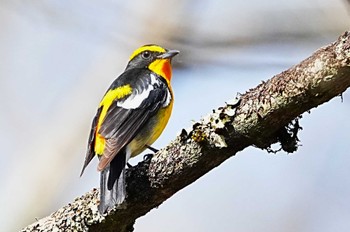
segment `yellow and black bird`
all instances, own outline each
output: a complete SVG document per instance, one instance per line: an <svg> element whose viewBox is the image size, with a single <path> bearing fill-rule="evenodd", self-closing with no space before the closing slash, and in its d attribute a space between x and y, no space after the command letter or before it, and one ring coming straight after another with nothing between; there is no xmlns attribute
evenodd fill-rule
<svg viewBox="0 0 350 232"><path fill-rule="evenodd" d="M172 74L171 59L180 52L173 50L168 50L157 45L146 45L139 48L132 54L125 70L111 85L105 94L101 101L96 115L93 120L90 134L88 142L88 148L83 168L81 174L82 175L86 167L96 154L99 158L98 171L101 171L100 184L100 200L99 211L103 213L122 203L126 197L125 180L125 166L130 157L133 157L139 154L148 147L160 136L168 121L172 111L174 97L170 83Z"/></svg>

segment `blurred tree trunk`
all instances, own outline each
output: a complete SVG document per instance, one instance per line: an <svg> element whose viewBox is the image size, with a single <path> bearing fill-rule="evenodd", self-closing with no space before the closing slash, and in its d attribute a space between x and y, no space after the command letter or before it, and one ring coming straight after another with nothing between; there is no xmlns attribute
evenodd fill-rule
<svg viewBox="0 0 350 232"><path fill-rule="evenodd" d="M318 50L312 55L300 63L262 83L239 97L239 100L231 100L208 116L195 123L190 131L183 130L181 134L165 148L160 151L150 160L143 161L127 171L127 199L122 208L104 217L98 213L98 190L95 189L76 199L70 204L60 209L51 215L38 221L21 231L86 231L119 231L123 232L132 231L135 220L159 205L175 193L193 182L238 152L249 146L254 146L271 151L270 146L275 143L280 143L281 149L289 153L296 151L298 146L298 139L297 135L300 128L298 120L300 115L342 94L350 85L350 32L345 32L338 40L331 44Z"/></svg>

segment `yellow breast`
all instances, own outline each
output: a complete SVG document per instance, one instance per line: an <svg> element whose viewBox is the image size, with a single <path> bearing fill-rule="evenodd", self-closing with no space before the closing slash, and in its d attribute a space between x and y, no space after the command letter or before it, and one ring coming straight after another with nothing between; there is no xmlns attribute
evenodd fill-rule
<svg viewBox="0 0 350 232"><path fill-rule="evenodd" d="M148 123L144 126L138 135L129 143L128 148L128 150L129 148L131 153L131 157L133 157L139 154L146 149L146 145L150 146L152 144L156 141L163 131L167 124L171 115L173 105L173 101L171 101L169 105L167 107L160 109L158 113L150 119Z"/></svg>

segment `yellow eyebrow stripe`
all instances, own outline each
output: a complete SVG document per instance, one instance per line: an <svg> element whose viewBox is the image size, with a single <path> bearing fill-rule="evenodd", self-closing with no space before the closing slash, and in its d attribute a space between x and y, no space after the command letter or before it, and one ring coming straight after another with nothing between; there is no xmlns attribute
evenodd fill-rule
<svg viewBox="0 0 350 232"><path fill-rule="evenodd" d="M132 55L131 55L129 60L132 60L136 56L144 51L148 50L152 52L158 52L163 53L167 51L163 48L159 46L155 45L146 45L144 46L143 46L135 50Z"/></svg>

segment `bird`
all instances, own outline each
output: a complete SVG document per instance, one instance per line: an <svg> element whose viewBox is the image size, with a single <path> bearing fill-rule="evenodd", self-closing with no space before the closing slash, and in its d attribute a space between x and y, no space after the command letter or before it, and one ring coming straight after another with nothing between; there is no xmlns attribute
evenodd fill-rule
<svg viewBox="0 0 350 232"><path fill-rule="evenodd" d="M138 48L133 52L123 73L116 78L112 83L101 100L95 116L92 122L84 164L80 176L82 176L86 167L95 156L99 157L99 161L97 169L100 173L100 200L98 208L99 212L103 214L123 203L126 197L125 171L128 160L133 157L139 154L147 148L151 148L151 144L160 136L167 124L172 112L174 97L173 91L171 86L172 70L172 66L171 62L173 57L180 53L176 50L169 50L158 45L152 44L148 44Z"/></svg>

